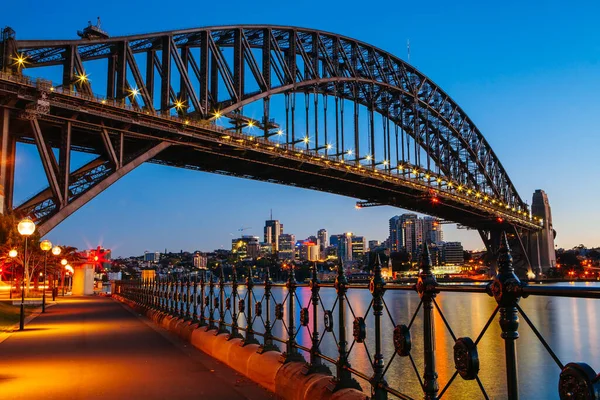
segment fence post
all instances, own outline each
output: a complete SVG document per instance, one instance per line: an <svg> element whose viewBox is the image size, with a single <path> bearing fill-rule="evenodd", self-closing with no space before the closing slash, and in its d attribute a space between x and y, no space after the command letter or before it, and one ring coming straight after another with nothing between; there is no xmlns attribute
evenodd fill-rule
<svg viewBox="0 0 600 400"><path fill-rule="evenodd" d="M349 370L350 364L348 360L348 355L346 333L346 295L348 282L344 272L343 265L341 262L338 266L338 274L335 281L335 287L337 295L338 319L338 359L336 363L336 373L329 384L328 389L332 392L346 388L353 388L358 390L362 390L358 382L352 376Z"/></svg>
<svg viewBox="0 0 600 400"><path fill-rule="evenodd" d="M252 312L253 302L253 291L254 283L252 273L252 269L251 265L248 269L248 276L246 280L247 292L246 316L247 324L246 334L244 339L241 344L241 346L245 346L251 344L259 344L259 343L254 334L253 325L253 316Z"/></svg>
<svg viewBox="0 0 600 400"><path fill-rule="evenodd" d="M315 261L312 268L312 278L310 282L311 294L311 302L313 318L312 323L312 331L310 357L310 361L303 366L302 373L306 375L313 373L320 373L330 375L332 374L328 367L323 364L320 357L318 323L318 315L320 283L317 273L317 265ZM302 310L301 315L301 324L306 326L309 324L308 317L308 308ZM305 317L303 319L303 313Z"/></svg>
<svg viewBox="0 0 600 400"><path fill-rule="evenodd" d="M388 384L384 378L384 370L385 364L383 358L382 347L381 317L383 314L383 298L385 291L385 282L382 276L381 263L379 255L377 253L373 274L371 278L369 287L373 298L373 308L375 335L375 353L373 357L373 375L371 379L371 398L374 400L382 400L387 399L387 391L382 387Z"/></svg>
<svg viewBox="0 0 600 400"><path fill-rule="evenodd" d="M424 398L427 400L436 400L438 397L439 386L437 378L435 354L435 328L433 316L433 301L437 293L436 286L438 285L431 269L431 259L427 242L423 244L419 277L416 286L416 290L421 298L423 306L423 325L424 355L424 365L423 384Z"/></svg>
<svg viewBox="0 0 600 400"><path fill-rule="evenodd" d="M288 289L288 321L287 330L288 338L286 344L286 351L282 355L281 362L286 363L294 361L305 362L305 360L296 347L297 343L295 339L296 332L295 331L295 313L296 291L297 283L295 278L294 265L290 264L288 280L285 287Z"/></svg>
<svg viewBox="0 0 600 400"><path fill-rule="evenodd" d="M190 288L191 276L188 275L185 279L185 284L184 299L185 315L184 319L188 321L191 320L191 303Z"/></svg>
<svg viewBox="0 0 600 400"><path fill-rule="evenodd" d="M216 335L224 333L229 335L229 332L225 323L225 285L223 267L223 263L220 267L219 286L219 302L218 306L219 312L219 320L218 329Z"/></svg>
<svg viewBox="0 0 600 400"><path fill-rule="evenodd" d="M231 301L232 313L231 311L232 323L231 332L229 336L228 335L228 340L239 338L240 339L244 339L243 335L239 332L238 321L239 314L238 313L238 306L237 302L238 294L238 280L236 268L235 263L232 268L232 284Z"/></svg>
<svg viewBox="0 0 600 400"><path fill-rule="evenodd" d="M505 344L505 355L507 379L507 394L509 399L514 400L518 400L519 396L518 387L518 371L517 364L516 345L515 341L519 338L518 328L519 324L517 305L520 299L522 290L522 284L514 272L512 255L511 254L506 234L504 231L501 236L501 240L498 259L498 273L489 286L488 294L492 295L498 303L500 316L499 321L502 331L501 336L504 340Z"/></svg>
<svg viewBox="0 0 600 400"><path fill-rule="evenodd" d="M272 283L270 276L270 267L266 267L265 284L264 282L265 290L265 294L264 294L266 305L266 313L265 326L264 343L258 348L257 352L260 354L264 353L268 351L280 351L277 345L275 345L272 333L272 326L270 322L270 303ZM256 304L262 304L261 302Z"/></svg>
<svg viewBox="0 0 600 400"><path fill-rule="evenodd" d="M214 285L215 287L214 278L212 272L209 278L209 308L208 323L205 331L216 330L217 326L213 323L215 322L214 315L214 311L215 311L214 307L215 303L218 307L218 299L215 298L214 293Z"/></svg>
<svg viewBox="0 0 600 400"><path fill-rule="evenodd" d="M197 288L198 290L197 283L197 275L194 276L193 285L193 306L192 319L192 323L197 323L198 321L198 315L197 311L198 307L198 297Z"/></svg>
<svg viewBox="0 0 600 400"><path fill-rule="evenodd" d="M206 326L205 313L205 308L206 304L205 299L205 271L201 271L200 282L200 313L199 322L198 327Z"/></svg>

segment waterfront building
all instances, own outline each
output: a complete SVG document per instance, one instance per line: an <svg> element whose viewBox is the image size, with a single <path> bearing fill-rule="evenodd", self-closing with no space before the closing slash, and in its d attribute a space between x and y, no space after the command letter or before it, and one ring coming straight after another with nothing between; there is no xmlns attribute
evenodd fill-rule
<svg viewBox="0 0 600 400"><path fill-rule="evenodd" d="M333 246L337 248L339 247L339 244L342 239L344 235L340 234L333 234L335 235L331 235L330 238L329 243L330 241L330 246Z"/></svg>
<svg viewBox="0 0 600 400"><path fill-rule="evenodd" d="M278 238L279 247L278 254L278 258L284 260L293 260L295 257L295 246L296 240L295 235L291 234L280 234Z"/></svg>
<svg viewBox="0 0 600 400"><path fill-rule="evenodd" d="M319 255L319 246L314 241L306 240L300 244L299 249L299 259L307 261L318 261Z"/></svg>
<svg viewBox="0 0 600 400"><path fill-rule="evenodd" d="M418 218L416 214L403 214L401 217L402 232L404 244L404 248L411 254L413 259L416 259L420 253L420 249L419 249L423 242L423 219Z"/></svg>
<svg viewBox="0 0 600 400"><path fill-rule="evenodd" d="M402 228L400 218L400 216L393 216L389 221L389 247L391 251L399 251L404 245L402 233Z"/></svg>
<svg viewBox="0 0 600 400"><path fill-rule="evenodd" d="M338 248L338 256L342 262L352 261L352 239L353 235L352 232L347 232L342 235L339 239Z"/></svg>
<svg viewBox="0 0 600 400"><path fill-rule="evenodd" d="M322 259L326 259L326 253L325 251L329 244L328 243L327 230L325 229L321 229L317 231L317 236L319 240L319 251L320 255L318 256Z"/></svg>
<svg viewBox="0 0 600 400"><path fill-rule="evenodd" d="M464 262L464 258L463 247L461 242L446 242L442 244L442 262L446 265L462 265Z"/></svg>
<svg viewBox="0 0 600 400"><path fill-rule="evenodd" d="M381 246L381 242L377 240L372 240L368 241L368 251L373 251L380 247Z"/></svg>
<svg viewBox="0 0 600 400"><path fill-rule="evenodd" d="M265 222L264 233L264 242L267 243L272 244L273 251L277 252L279 249L279 237L283 232L283 225L277 220L272 219Z"/></svg>

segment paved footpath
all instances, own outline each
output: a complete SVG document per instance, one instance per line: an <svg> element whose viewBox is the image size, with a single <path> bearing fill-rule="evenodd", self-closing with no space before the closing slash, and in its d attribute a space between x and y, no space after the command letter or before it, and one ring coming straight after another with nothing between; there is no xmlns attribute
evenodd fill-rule
<svg viewBox="0 0 600 400"><path fill-rule="evenodd" d="M0 344L0 399L104 399L272 399L274 396L238 373L164 330L153 326L150 322L114 300L102 297L59 299L58 303L26 325L24 332L16 332Z"/></svg>

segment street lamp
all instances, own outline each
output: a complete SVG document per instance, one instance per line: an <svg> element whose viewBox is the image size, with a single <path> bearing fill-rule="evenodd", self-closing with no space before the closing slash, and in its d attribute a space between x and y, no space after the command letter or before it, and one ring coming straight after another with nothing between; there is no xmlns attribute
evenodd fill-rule
<svg viewBox="0 0 600 400"><path fill-rule="evenodd" d="M48 240L44 240L40 243L40 247L44 254L44 279L42 289L42 313L45 313L46 299L46 289L45 284L46 280L47 262L47 254L52 248L52 243Z"/></svg>
<svg viewBox="0 0 600 400"><path fill-rule="evenodd" d="M57 293L56 280L57 282L57 276L56 269L54 275L53 273L52 290L52 301L55 301ZM52 249L52 253L54 256L58 256L61 254L62 250L59 246L54 246Z"/></svg>
<svg viewBox="0 0 600 400"><path fill-rule="evenodd" d="M18 253L16 249L13 249L9 251L9 256L12 260L11 276L10 289L9 298L12 299L12 293L14 277L14 259L17 257Z"/></svg>
<svg viewBox="0 0 600 400"><path fill-rule="evenodd" d="M73 275L74 271L73 267L68 264L63 268L66 270L66 276L69 277L69 289L72 284L72 280L71 276ZM63 288L63 297L64 295L64 286Z"/></svg>
<svg viewBox="0 0 600 400"><path fill-rule="evenodd" d="M62 272L62 277L61 281L62 291L62 295L64 298L65 292L64 284L65 278L65 272L64 268L68 263L69 262L65 259L62 259L61 262L62 267L63 265Z"/></svg>
<svg viewBox="0 0 600 400"><path fill-rule="evenodd" d="M24 245L23 266L24 270L23 272L22 289L20 309L20 331L24 330L24 308L25 288L25 284L27 273L27 251L28 237L32 235L35 231L35 226L34 222L30 219L26 217L18 223L18 227L17 228L20 235L24 237Z"/></svg>

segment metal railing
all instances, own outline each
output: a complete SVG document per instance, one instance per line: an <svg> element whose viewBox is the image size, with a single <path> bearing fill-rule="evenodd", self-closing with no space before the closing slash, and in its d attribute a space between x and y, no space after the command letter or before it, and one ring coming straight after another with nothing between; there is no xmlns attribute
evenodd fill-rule
<svg viewBox="0 0 600 400"><path fill-rule="evenodd" d="M329 367L333 368L330 390L335 391L344 388L361 388L359 381L368 383L372 399L385 399L390 395L403 399L415 398L403 391L402 384L409 380L405 377L396 384L388 384L386 374L397 356L409 360L425 399L441 399L458 379L476 382L482 397L490 398L479 376L480 364L478 345L498 315L504 348L505 387L503 397L519 399L519 383L517 369L516 340L519 336L519 314L560 370L558 393L561 399L600 399L600 378L589 365L582 363L563 363L520 305L520 300L529 296L555 296L600 299L600 288L586 288L543 286L529 286L517 278L512 267L512 258L505 233L498 261L498 275L486 285L446 285L438 283L433 274L428 250L425 245L417 285L390 285L383 280L381 264L377 262L368 285L349 285L342 268L338 268L335 284L320 284L315 267L308 285L297 283L292 268L285 284L276 284L271 281L268 269L263 283L255 284L250 270L244 285L240 284L234 267L231 282L226 282L222 269L219 277L210 276L188 277L178 281L167 279L117 282L115 292L142 305L197 324L200 328L242 339L241 345L260 344L258 352L279 351L279 345L283 345L282 362L305 361L304 373L330 373ZM436 298L442 292L456 293L487 294L496 300L495 308L476 338L457 337ZM405 324L397 324L386 301L385 292L392 291L415 291L419 297L418 305ZM441 387L436 368L436 343L439 339L440 329L447 331L453 342L454 373ZM359 313L348 300L348 292L367 288L371 294L366 311ZM363 345L371 367L367 371L350 366L350 355ZM421 322L422 360L416 360L412 335L417 329L417 322ZM384 342L390 335L381 327L384 320L393 328L393 354L384 354ZM320 289L328 287L335 288L335 299L331 308L326 308ZM332 356L321 350L322 340L329 335L333 337L336 355ZM307 305L302 305L297 296L297 289L306 286L310 293ZM310 344L306 346L297 342L299 331L306 329ZM284 338L274 335L274 328L279 323L284 334ZM279 295L282 301L276 299L275 288L281 288ZM256 289L262 289L262 296L255 296ZM367 341L367 331L374 333ZM347 334L351 326L352 338ZM417 365L420 361L422 374Z"/></svg>

